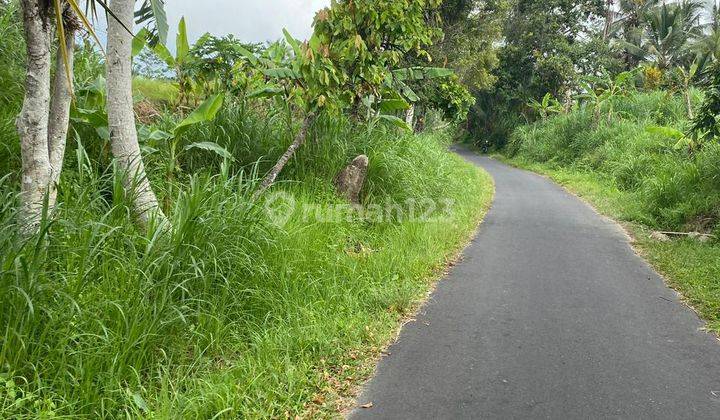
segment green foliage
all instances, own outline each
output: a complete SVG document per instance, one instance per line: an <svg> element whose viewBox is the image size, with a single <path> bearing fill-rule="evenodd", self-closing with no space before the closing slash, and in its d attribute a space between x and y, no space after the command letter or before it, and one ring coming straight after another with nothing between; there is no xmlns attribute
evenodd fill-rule
<svg viewBox="0 0 720 420"><path fill-rule="evenodd" d="M149 42L149 46L159 59L163 61L174 73L178 85L177 106L182 105L189 101L195 86L196 69L194 65L194 61L195 57L189 54L191 47L188 41L186 22L183 16L178 25L175 47L176 45L176 54L171 53L163 42L152 43L152 39L147 29L143 29L133 38L133 54L138 55Z"/></svg>
<svg viewBox="0 0 720 420"><path fill-rule="evenodd" d="M449 121L460 122L466 120L470 109L475 103L475 98L468 90L465 85L460 82L459 77L455 75L431 83L426 82L423 87L418 89L419 95L423 98L422 103L428 107L442 112L445 119Z"/></svg>
<svg viewBox="0 0 720 420"><path fill-rule="evenodd" d="M573 64L582 52L581 43L575 42L590 31L586 22L603 14L603 1L593 0L576 1L562 0L544 1L532 0L517 3L511 13L506 31L506 46L502 52L503 66L500 70L503 78L512 78L506 81L510 86L528 90L523 94L529 97L540 97L549 92L559 98L567 88L572 87L575 76Z"/></svg>
<svg viewBox="0 0 720 420"><path fill-rule="evenodd" d="M139 99L145 99L150 101L155 104L167 106L177 103L177 98L179 94L179 90L175 82L169 79L157 78L135 77L133 80L133 90Z"/></svg>
<svg viewBox="0 0 720 420"><path fill-rule="evenodd" d="M0 90L0 106L6 106L17 101L22 93L22 85L23 65L25 58L24 43L23 39L22 28L17 22L21 21L18 3L14 1L5 3L0 2L0 37L3 41L3 47L0 51L0 62L4 64L0 68L0 86L2 86L2 90Z"/></svg>
<svg viewBox="0 0 720 420"><path fill-rule="evenodd" d="M522 120L521 116L531 98L539 102L547 93L564 101L577 87L579 76L577 68L594 75L606 60L602 59L607 47L596 41L592 23L604 14L603 0L585 0L581 1L559 0L547 1L531 0L514 2L508 15L503 32L504 41L498 53L499 65L493 72L497 80L493 88L478 93L477 105L473 109L474 126L479 128L480 132L475 134L476 139L490 139L501 145L514 126Z"/></svg>
<svg viewBox="0 0 720 420"><path fill-rule="evenodd" d="M661 230L710 230L720 219L720 189L717 182L720 171L720 147L712 143L690 153L687 138L682 134L689 124L682 99L659 92L615 96L611 101L619 117L593 125L594 115L590 109L580 109L530 125L518 128L514 133L509 148L509 153L532 162L546 163L553 167L569 168L608 180L615 187L633 196L634 207L626 209L623 218L645 224Z"/></svg>
<svg viewBox="0 0 720 420"><path fill-rule="evenodd" d="M319 11L315 19L315 31L310 43L311 47L316 46L319 52L332 58L339 68L344 70L350 86L359 86L353 93L358 99L371 94L377 94L376 87L382 85L388 76L388 69L397 68L405 55L412 55L430 61L431 57L426 48L442 34L438 25L437 9L441 2L437 0L401 1L379 0L335 1L332 7Z"/></svg>
<svg viewBox="0 0 720 420"><path fill-rule="evenodd" d="M462 83L471 90L489 89L496 82L496 77L492 72L498 63L496 43L501 39L502 27L511 2L507 0L444 0L441 9L442 27L444 35L441 41L431 48L431 54L436 62L442 62L447 66L455 71Z"/></svg>
<svg viewBox="0 0 720 420"><path fill-rule="evenodd" d="M164 0L143 0L139 8L135 13L135 20L138 25L148 28L149 34L149 39L152 45L159 43L164 45L167 41L167 36L169 27L164 6Z"/></svg>
<svg viewBox="0 0 720 420"><path fill-rule="evenodd" d="M60 182L57 212L38 237L27 243L16 235L18 178L19 153L12 122L20 102L23 58L20 25L0 18L0 30L13 48L0 48L0 74L19 82L0 91L0 147L0 383L0 418L74 417L143 418L281 417L310 410L317 389L327 389L341 365L358 381L367 373L364 366L373 356L368 348L379 348L389 340L398 323L428 291L428 281L475 226L492 193L490 179L446 150L450 132L414 136L395 114L408 107L413 81L433 82L448 118L460 116L471 100L458 80L442 67L393 65L399 57L414 55L427 62L427 46L439 34L435 18L438 1L340 2L339 7L369 19L347 22L340 12L327 10L325 33L303 44L286 33L285 40L262 47L207 35L191 46L182 20L174 55L165 47L166 19L158 16L160 0L139 1L138 22L155 21L134 39L136 58L152 50L174 71L179 83L152 75L134 80L139 138L149 178L174 226L171 232L139 232L128 217L133 197L126 197L120 178L112 175L101 55L87 44L76 51L76 91L65 168ZM328 210L344 205L332 186L336 173L361 152L371 157L363 200L368 206L416 200L420 206L454 200L452 212L432 222L407 220L394 213L380 221L355 213L320 223L297 211L281 226L250 196L261 174L286 150L305 110L318 112L307 142L283 171L275 190L293 195L301 207ZM370 98L373 114L366 125L339 113ZM184 110L191 101L202 102L192 113ZM141 115L142 104L149 105L153 115Z"/></svg>
<svg viewBox="0 0 720 420"><path fill-rule="evenodd" d="M106 417L210 418L218 414L239 418L282 417L286 411L299 414L309 409L317 390L330 385L335 367L345 365L356 382L369 373L363 367L373 353L362 353L389 340L398 322L428 290L427 280L474 227L492 192L489 179L447 152L444 134L419 137L378 127L370 132L343 119L321 117L313 129L313 141L301 150L284 178L302 182L280 182L278 191L293 195L297 204L330 211L341 203L331 186L334 175L355 155L366 152L371 160L364 203L382 205L387 201L455 199L452 215L426 224L399 219L375 221L356 216L336 218L320 223L307 219L300 209L281 227L250 198L256 178L240 168L269 154L282 153L277 134L286 132L282 112L255 115L240 107L224 107L210 124L192 126L182 137L182 144L198 138L213 140L234 155L235 163L194 146L180 159L184 175L174 179L171 236L138 233L127 216L129 201L120 193L111 200L107 191L119 187L119 180L107 175L81 147L71 152L60 190L63 206L46 235L46 247L25 246L14 237L12 186L0 186L0 256L0 323L3 327L0 365L13 381L14 399L31 398L26 405L14 404L0 392L0 417L21 416L36 417L51 409L56 416ZM153 153L146 159L152 180L160 177ZM170 191L167 184L157 184L162 197ZM323 410L334 410L330 400Z"/></svg>
<svg viewBox="0 0 720 420"><path fill-rule="evenodd" d="M698 55L710 61L717 60L720 56L720 6L716 3L714 3L710 12L711 20L704 33L692 43L691 48Z"/></svg>
<svg viewBox="0 0 720 420"><path fill-rule="evenodd" d="M602 77L592 76L586 76L581 80L582 94L578 95L578 99L584 101L592 106L596 120L598 123L604 107L609 119L613 118L614 106L614 99L628 94L634 86L632 85L637 71L628 71L620 73L613 77L605 73Z"/></svg>
<svg viewBox="0 0 720 420"><path fill-rule="evenodd" d="M217 93L221 91L229 92L239 96L243 95L252 83L252 77L249 73L249 67L244 61L253 55L249 51L257 51L261 49L260 45L243 43L236 39L232 34L222 37L217 37L206 33L193 45L189 53L192 57L192 61L194 69L194 77L202 84L205 93ZM248 63L255 66L257 63Z"/></svg>
<svg viewBox="0 0 720 420"><path fill-rule="evenodd" d="M322 10L316 15L314 35L303 45L284 30L285 41L293 53L287 59L284 53L276 60L264 58L248 51L242 51L249 63L262 72L269 83L252 91L250 97L283 97L283 103L293 104L307 114L325 110L335 113L349 108L354 115L361 115L360 105L365 107L368 118L380 111L388 112L391 106L397 110L407 108L409 103L422 101L424 105L439 106L452 119L463 119L472 100L466 89L459 84L457 77L445 82L454 72L448 68L417 66L398 68L402 57L414 56L430 61L430 56L425 49L440 32L431 19L439 3L434 0L418 2L376 2L366 4L362 2L335 2L330 8ZM418 95L411 86L427 84L435 84L433 95ZM380 119L404 127L395 115L386 115Z"/></svg>
<svg viewBox="0 0 720 420"><path fill-rule="evenodd" d="M550 114L558 114L564 112L564 109L561 103L549 93L548 93L543 97L542 101L538 101L532 98L528 104L528 106L532 109L543 119L547 118Z"/></svg>
<svg viewBox="0 0 720 420"><path fill-rule="evenodd" d="M180 135L192 126L196 124L213 120L222 106L224 98L220 93L207 99L195 110L177 125L173 130L173 134L176 136Z"/></svg>
<svg viewBox="0 0 720 420"><path fill-rule="evenodd" d="M679 65L689 63L692 59L689 50L691 39L700 35L701 31L700 18L703 3L693 0L685 0L681 2L651 6L651 2L646 2L647 6L642 12L641 18L644 23L644 31L633 37L632 41L622 40L621 45L637 62L644 61L651 61L659 68L663 70Z"/></svg>
<svg viewBox="0 0 720 420"><path fill-rule="evenodd" d="M23 89L23 80L25 57L24 41L18 4L16 1L10 2L0 2L0 37L3 41L0 50L0 139L9 139L0 143L0 177L6 174L14 172L20 165L19 142L17 142L16 130L14 120L19 113L21 108Z"/></svg>
<svg viewBox="0 0 720 420"><path fill-rule="evenodd" d="M697 115L693 121L691 131L696 138L712 140L720 137L720 62L716 61L709 67L708 74L710 83L705 92L705 98Z"/></svg>

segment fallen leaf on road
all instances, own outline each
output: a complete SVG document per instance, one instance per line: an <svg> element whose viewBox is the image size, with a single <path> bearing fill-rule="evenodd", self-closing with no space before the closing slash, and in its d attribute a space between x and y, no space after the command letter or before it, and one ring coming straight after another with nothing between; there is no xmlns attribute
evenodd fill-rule
<svg viewBox="0 0 720 420"><path fill-rule="evenodd" d="M367 409L372 407L374 403L370 402L362 405L360 405L360 409L361 408Z"/></svg>

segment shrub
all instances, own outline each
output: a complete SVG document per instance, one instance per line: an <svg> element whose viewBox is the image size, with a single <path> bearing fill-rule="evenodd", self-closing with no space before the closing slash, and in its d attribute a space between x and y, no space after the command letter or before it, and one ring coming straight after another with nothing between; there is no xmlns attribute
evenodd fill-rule
<svg viewBox="0 0 720 420"><path fill-rule="evenodd" d="M612 180L619 189L636 195L641 209L634 217L657 228L672 229L697 228L710 229L720 217L720 145L708 144L694 153L674 147L677 141L651 133L646 129L651 126L668 125L683 132L689 127L682 98L662 91L653 91L615 99L616 116L612 121L593 124L589 110L581 108L560 116L519 128L512 134L508 150L510 154L535 162L542 162L596 173ZM694 91L695 102L699 101L698 94Z"/></svg>

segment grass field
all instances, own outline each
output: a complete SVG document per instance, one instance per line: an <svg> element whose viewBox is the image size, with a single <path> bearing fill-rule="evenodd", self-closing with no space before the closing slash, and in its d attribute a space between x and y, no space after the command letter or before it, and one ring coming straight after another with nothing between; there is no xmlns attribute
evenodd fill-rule
<svg viewBox="0 0 720 420"><path fill-rule="evenodd" d="M298 414L332 416L370 373L379 351L392 339L400 323L426 295L447 262L469 238L492 198L492 182L486 174L447 151L447 134L399 135L390 129L369 132L346 125L343 140L311 142L294 161L276 190L296 210L279 219L264 207L275 208L270 194L264 203L253 204L248 196L255 181L252 166L242 173L199 151L180 163L197 170L174 181L176 194L169 214L175 227L170 237L135 230L117 180L84 156L84 148L73 149L61 187L61 212L45 233L46 247L18 241L14 234L14 185L2 184L3 206L0 219L0 321L4 327L0 357L4 385L0 387L1 416L53 416L196 418L279 417ZM332 175L356 153L368 153L371 162L364 204L390 210L374 214L332 213L343 204L331 187ZM406 218L409 200L416 200L417 210L429 211L432 203L440 203L430 219ZM232 132L225 116L203 130L205 136L217 129ZM245 146L236 143L237 161L255 159ZM447 199L454 202L450 212L444 207Z"/></svg>

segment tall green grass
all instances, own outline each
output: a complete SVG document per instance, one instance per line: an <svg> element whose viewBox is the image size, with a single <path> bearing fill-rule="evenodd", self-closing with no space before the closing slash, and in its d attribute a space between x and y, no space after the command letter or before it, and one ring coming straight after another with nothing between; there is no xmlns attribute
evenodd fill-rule
<svg viewBox="0 0 720 420"><path fill-rule="evenodd" d="M230 97L214 122L192 128L178 140L178 150L195 141L214 141L234 156L228 160L204 150L185 150L170 166L168 141L154 142L145 135L154 128L169 131L182 116L168 113L177 91L168 81L135 79L135 97L151 101L162 114L140 132L149 175L174 227L171 231L137 231L119 178L113 174L108 144L94 128L78 122L72 124L56 213L44 223L41 234L29 240L17 236L16 216L20 161L18 141L13 122L22 102L23 40L15 2L0 2L0 34L5 48L0 48L0 418L243 418L334 415L357 384L372 371L374 357L392 337L399 323L427 293L433 278L474 229L493 194L488 176L446 151L449 131L410 136L382 126L372 130L342 117L322 115L314 126L307 143L287 166L265 201L280 191L311 212L295 211L281 224L265 210L266 201L253 202L249 197L257 181L291 142L300 121L268 101L246 102ZM333 177L360 152L369 155L370 167L362 198L367 208L414 200L423 212L438 204L438 219L408 220L391 208L389 217L378 219L350 211L329 219L311 218L313 212L329 213L343 203L333 188ZM103 72L101 58L87 45L76 53L76 82L79 87L95 83ZM95 104L78 94L76 106L90 108ZM444 212L445 199L455 201L450 213ZM170 177L166 168L178 167Z"/></svg>
<svg viewBox="0 0 720 420"><path fill-rule="evenodd" d="M149 79L142 77L135 77L133 80L133 89L136 96L156 103L165 104L170 104L175 102L178 96L179 90L175 84L168 80L161 80Z"/></svg>
<svg viewBox="0 0 720 420"><path fill-rule="evenodd" d="M537 123L520 127L512 135L507 151L511 156L531 162L543 163L556 168L568 168L606 178L618 189L634 196L635 205L628 218L659 229L678 230L712 230L720 218L720 144L713 142L707 143L698 151L690 152L685 148L675 148L677 140L661 137L646 130L652 126L669 126L684 131L689 125L681 98L665 92L638 93L617 99L614 105L616 114L609 122L604 118L597 124L590 110L581 109Z"/></svg>
<svg viewBox="0 0 720 420"><path fill-rule="evenodd" d="M22 86L24 71L23 64L25 60L24 41L21 26L16 23L21 21L18 3L13 2L6 3L0 3L0 37L3 45L0 49L0 139L9 139L14 137L16 130L13 122L20 111L21 105ZM19 143L2 141L0 145L0 174L5 174L11 171L11 168L19 167L20 163L19 156Z"/></svg>
<svg viewBox="0 0 720 420"><path fill-rule="evenodd" d="M453 213L433 221L415 221L394 217L379 221L356 214L322 223L295 211L281 227L250 196L256 176L283 149L292 132L271 117L259 118L241 107L228 107L213 124L190 131L184 143L200 137L223 145L234 153L233 163L202 151L186 153L181 162L182 174L176 181L170 214L174 229L168 236L155 229L143 234L134 228L119 180L86 147L73 146L61 184L59 213L44 227L41 237L26 242L15 236L15 184L7 180L1 185L3 207L0 211L0 348L0 416L157 417L163 418L266 417L330 410L335 400L318 403L317 395L349 394L349 389L338 389L334 376L361 378L368 357L389 339L398 322L428 290L430 279L473 229L491 194L490 181L480 172L446 151L447 134L405 135L383 128L369 132L342 119L322 119L298 157L290 163L275 189L291 195L297 204L329 209L341 202L332 188L333 175L357 153L368 153L371 162L365 204L419 200L456 200ZM162 150L148 156L153 181L162 194L166 188L161 171ZM83 142L100 141L81 130ZM367 353L364 359L349 358L349 354Z"/></svg>

